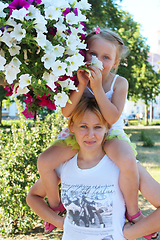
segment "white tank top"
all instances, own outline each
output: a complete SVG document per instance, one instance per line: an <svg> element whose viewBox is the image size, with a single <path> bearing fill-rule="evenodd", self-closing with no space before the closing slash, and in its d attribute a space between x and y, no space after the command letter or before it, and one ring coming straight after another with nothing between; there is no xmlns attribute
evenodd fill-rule
<svg viewBox="0 0 160 240"><path fill-rule="evenodd" d="M124 124L124 108L122 112L122 113L118 120L112 125L112 129L117 130L123 130ZM113 90L114 85L116 80L119 75L115 75L115 76L112 82L110 90L107 92L106 93L107 98L111 101L112 97L114 91ZM90 88L86 87L86 90L85 88L83 96L88 97L93 97L94 95L94 94Z"/></svg>

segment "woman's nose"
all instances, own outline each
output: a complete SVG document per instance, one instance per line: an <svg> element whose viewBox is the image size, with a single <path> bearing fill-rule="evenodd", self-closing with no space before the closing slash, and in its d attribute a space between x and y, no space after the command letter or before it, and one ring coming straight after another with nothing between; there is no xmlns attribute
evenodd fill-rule
<svg viewBox="0 0 160 240"><path fill-rule="evenodd" d="M91 129L88 129L88 135L89 137L93 137L94 135L94 131L91 127Z"/></svg>

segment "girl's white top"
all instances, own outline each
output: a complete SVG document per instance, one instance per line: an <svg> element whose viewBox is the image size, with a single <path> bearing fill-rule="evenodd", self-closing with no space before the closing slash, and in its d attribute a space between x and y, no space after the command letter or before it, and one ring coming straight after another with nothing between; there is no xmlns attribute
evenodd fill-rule
<svg viewBox="0 0 160 240"><path fill-rule="evenodd" d="M115 130L123 130L124 124L124 119L125 115L124 112L124 108L122 112L122 113L119 119L112 125L112 129ZM111 102L112 96L114 91L113 90L114 84L118 76L119 75L115 75L115 76L112 82L111 86L110 91L106 92L107 99L108 98ZM93 97L94 95L94 94L91 90L91 89L87 87L84 91L83 96L88 97Z"/></svg>
<svg viewBox="0 0 160 240"><path fill-rule="evenodd" d="M122 230L125 222L125 204L123 196L120 190L118 182L119 176L119 169L113 161L112 162L106 154L97 165L89 169L79 169L77 162L77 153L73 158L56 168L57 175L61 178L61 198L64 205L67 211L66 217L64 222L63 235L62 240L125 240Z"/></svg>

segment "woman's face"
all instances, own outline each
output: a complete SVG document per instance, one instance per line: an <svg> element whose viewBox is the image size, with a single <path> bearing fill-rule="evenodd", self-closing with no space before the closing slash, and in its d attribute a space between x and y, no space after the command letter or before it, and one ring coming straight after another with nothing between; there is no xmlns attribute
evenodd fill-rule
<svg viewBox="0 0 160 240"><path fill-rule="evenodd" d="M74 132L76 139L79 145L81 150L90 151L95 151L98 149L99 151L99 146L102 150L102 144L104 137L105 133L107 132L107 128L106 127L100 120L96 114L89 110L86 110L84 114L81 120L81 121L76 120L72 125L70 128L72 132Z"/></svg>

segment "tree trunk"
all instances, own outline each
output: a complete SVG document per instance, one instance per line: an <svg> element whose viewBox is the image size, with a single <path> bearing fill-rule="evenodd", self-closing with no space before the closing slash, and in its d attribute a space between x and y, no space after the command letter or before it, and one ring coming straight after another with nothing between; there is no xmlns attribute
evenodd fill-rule
<svg viewBox="0 0 160 240"><path fill-rule="evenodd" d="M2 101L0 101L0 125L2 125Z"/></svg>
<svg viewBox="0 0 160 240"><path fill-rule="evenodd" d="M148 127L149 122L148 124L148 106L149 105L145 104L145 123Z"/></svg>

